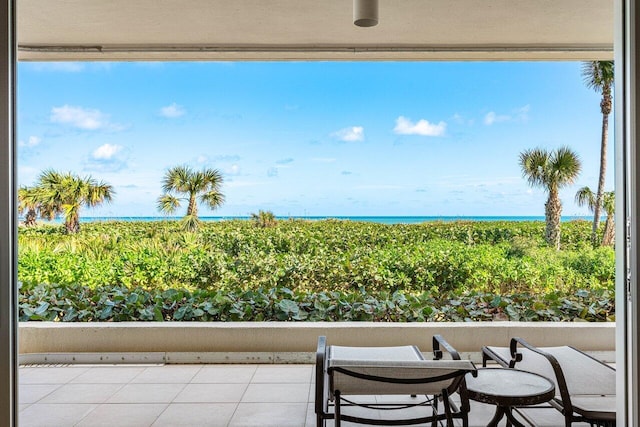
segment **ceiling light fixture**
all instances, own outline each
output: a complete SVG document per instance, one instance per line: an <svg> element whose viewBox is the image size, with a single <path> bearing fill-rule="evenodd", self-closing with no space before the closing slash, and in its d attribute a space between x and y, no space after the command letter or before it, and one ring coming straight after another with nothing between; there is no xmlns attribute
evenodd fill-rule
<svg viewBox="0 0 640 427"><path fill-rule="evenodd" d="M353 5L354 25L361 27L370 27L374 26L378 24L378 0L353 0Z"/></svg>

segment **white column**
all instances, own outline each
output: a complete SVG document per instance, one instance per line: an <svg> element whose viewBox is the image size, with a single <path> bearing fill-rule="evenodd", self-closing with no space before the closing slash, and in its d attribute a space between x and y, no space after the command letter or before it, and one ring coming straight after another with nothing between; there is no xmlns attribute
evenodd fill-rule
<svg viewBox="0 0 640 427"><path fill-rule="evenodd" d="M640 164L640 151L637 146L639 129L636 125L640 116L639 70L640 52L640 45L637 41L637 36L640 32L640 11L634 0L616 0L615 5L615 110L616 223L616 310L617 384L617 424L621 426L639 426L638 389L640 371L638 367L638 343L640 339L638 293L640 270L639 250L640 236L640 223L638 215L638 190L640 186L640 176L638 172Z"/></svg>
<svg viewBox="0 0 640 427"><path fill-rule="evenodd" d="M17 262L16 251L17 245L16 236L15 171L14 112L15 98L15 73L14 0L0 0L0 162L0 426L17 426L17 288L16 284Z"/></svg>

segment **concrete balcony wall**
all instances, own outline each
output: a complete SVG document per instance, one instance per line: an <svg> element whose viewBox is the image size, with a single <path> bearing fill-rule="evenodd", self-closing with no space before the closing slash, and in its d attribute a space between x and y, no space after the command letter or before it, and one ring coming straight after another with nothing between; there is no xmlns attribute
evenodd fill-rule
<svg viewBox="0 0 640 427"><path fill-rule="evenodd" d="M148 322L91 323L24 322L19 327L19 350L23 363L42 363L91 362L100 354L98 361L192 363L249 362L253 363L296 362L312 362L318 335L325 335L329 344L360 346L385 346L415 344L425 353L431 352L431 335L442 334L460 353L477 360L482 345L507 346L511 337L519 336L538 346L570 345L589 352L604 360L613 360L615 349L615 323L559 322L495 322L449 323L305 322L232 322L224 323L202 322Z"/></svg>

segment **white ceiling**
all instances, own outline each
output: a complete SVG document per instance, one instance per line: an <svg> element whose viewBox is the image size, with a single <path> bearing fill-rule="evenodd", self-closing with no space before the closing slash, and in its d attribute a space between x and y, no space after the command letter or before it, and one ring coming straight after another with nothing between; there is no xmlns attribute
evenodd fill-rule
<svg viewBox="0 0 640 427"><path fill-rule="evenodd" d="M298 60L421 60L610 59L613 54L613 0L380 0L379 25L371 28L356 28L352 22L352 0L17 0L19 59L24 60L162 60L173 59L196 60Z"/></svg>

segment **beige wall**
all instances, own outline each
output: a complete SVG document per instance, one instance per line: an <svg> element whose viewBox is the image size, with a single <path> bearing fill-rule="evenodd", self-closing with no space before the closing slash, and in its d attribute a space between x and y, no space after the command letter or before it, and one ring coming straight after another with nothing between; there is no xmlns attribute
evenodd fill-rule
<svg viewBox="0 0 640 427"><path fill-rule="evenodd" d="M442 334L459 352L479 352L483 345L506 346L512 336L520 336L538 346L571 345L587 351L615 351L615 327L614 323L506 322L447 323L395 323L349 322L332 323L316 322L234 322L222 323L190 322L144 323L140 322L96 323L22 322L19 330L20 353L123 353L142 352L223 353L313 352L319 335L327 336L328 344L360 346L383 346L415 344L423 351L431 352L431 337L435 334Z"/></svg>

